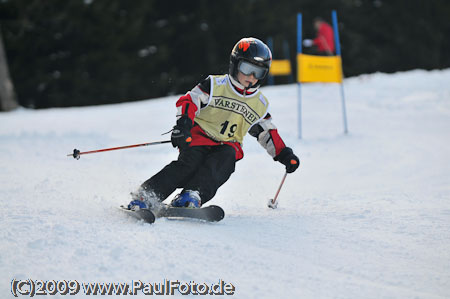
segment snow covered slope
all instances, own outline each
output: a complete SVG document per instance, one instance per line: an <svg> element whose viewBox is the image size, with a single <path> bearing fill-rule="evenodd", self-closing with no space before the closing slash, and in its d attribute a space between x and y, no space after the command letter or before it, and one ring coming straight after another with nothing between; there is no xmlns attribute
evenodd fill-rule
<svg viewBox="0 0 450 299"><path fill-rule="evenodd" d="M265 87L264 91L271 103L271 113L280 133L301 159L300 170L288 176L279 197L279 209L269 210L265 204L275 193L284 171L282 165L273 161L250 135L244 142L245 158L237 164L236 172L211 203L222 206L226 212L225 220L215 224L160 219L153 225L139 223L123 214L116 207L129 201L129 193L178 155L170 144L82 156L79 161L65 156L74 149L87 150L168 139L160 134L169 130L174 122L176 97L109 106L31 111L26 109L0 114L0 201L2 205L0 223L0 298L12 297L11 280L26 280L128 283L135 281L157 284L168 280L185 285L225 283L235 286L234 298L450 298L450 70L428 72L417 70L403 73L366 75L345 80L349 134L343 136L339 87L335 85L312 84L303 87L303 140L297 140L296 85ZM82 286L75 299L85 294Z"/></svg>

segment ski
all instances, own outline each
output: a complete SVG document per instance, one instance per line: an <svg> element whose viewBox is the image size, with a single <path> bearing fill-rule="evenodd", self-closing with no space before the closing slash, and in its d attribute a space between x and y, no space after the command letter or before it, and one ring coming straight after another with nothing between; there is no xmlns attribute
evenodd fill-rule
<svg viewBox="0 0 450 299"><path fill-rule="evenodd" d="M214 205L198 208L171 207L165 204L156 215L158 217L181 219L194 219L206 221L211 222L217 222L223 219L225 215L224 211L221 207Z"/></svg>
<svg viewBox="0 0 450 299"><path fill-rule="evenodd" d="M139 220L142 220L150 224L154 223L156 218L154 214L151 210L147 209L143 209L133 210L128 209L128 207L122 205L121 207L120 205L120 209L125 212L129 215Z"/></svg>

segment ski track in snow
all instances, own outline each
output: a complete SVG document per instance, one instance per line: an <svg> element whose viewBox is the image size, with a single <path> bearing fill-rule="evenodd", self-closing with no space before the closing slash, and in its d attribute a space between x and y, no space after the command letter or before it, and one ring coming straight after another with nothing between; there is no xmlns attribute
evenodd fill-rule
<svg viewBox="0 0 450 299"><path fill-rule="evenodd" d="M117 207L129 201L129 192L176 157L178 152L169 145L162 145L82 156L79 162L67 156L73 149L88 150L168 139L169 135L159 136L171 128L174 122L176 96L148 101L104 106L33 111L24 109L0 114L0 198L1 202L0 293L2 298L13 297L10 290L11 279L60 280L76 280L80 282L130 282L134 279L158 284L165 279L212 284L222 280L236 286L235 298L450 298L450 85L450 70L414 71L394 74L369 74L345 80L349 134L343 135L339 85L303 84L303 140L297 140L297 85L287 85L262 88L271 103L270 111L284 141L301 159L300 170L288 176L279 197L279 209L267 209L267 201L274 196L283 175L283 165L274 162L250 135L244 142L245 158L237 164L235 173L210 203L222 206L226 213L225 220L215 224L159 219L152 225L145 224L123 214Z"/></svg>

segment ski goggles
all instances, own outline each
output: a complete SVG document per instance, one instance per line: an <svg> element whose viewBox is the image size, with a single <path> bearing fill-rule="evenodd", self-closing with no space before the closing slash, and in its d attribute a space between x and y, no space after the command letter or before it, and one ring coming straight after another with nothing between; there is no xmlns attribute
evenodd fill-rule
<svg viewBox="0 0 450 299"><path fill-rule="evenodd" d="M264 78L267 74L268 73L268 69L267 68L252 64L246 61L240 61L238 65L238 70L243 74L249 77L252 73L253 74L255 78L259 80Z"/></svg>

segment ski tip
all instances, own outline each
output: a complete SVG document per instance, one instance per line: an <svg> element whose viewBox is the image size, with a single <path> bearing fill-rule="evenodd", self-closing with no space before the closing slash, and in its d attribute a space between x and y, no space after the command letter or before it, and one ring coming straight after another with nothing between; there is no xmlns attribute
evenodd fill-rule
<svg viewBox="0 0 450 299"><path fill-rule="evenodd" d="M212 205L214 206L204 206L200 208L195 208L173 207L167 206L159 215L159 217L164 217L174 219L190 219L209 222L217 222L222 220L225 216L225 212L221 207Z"/></svg>
<svg viewBox="0 0 450 299"><path fill-rule="evenodd" d="M216 222L220 221L225 217L225 213L224 211L221 207L215 205L211 206L210 207L216 211L216 218L213 220L211 221Z"/></svg>
<svg viewBox="0 0 450 299"><path fill-rule="evenodd" d="M128 214L139 220L142 220L147 223L151 224L155 222L156 218L152 211L148 209L144 209L132 210L127 207L128 206L121 205L119 208Z"/></svg>

